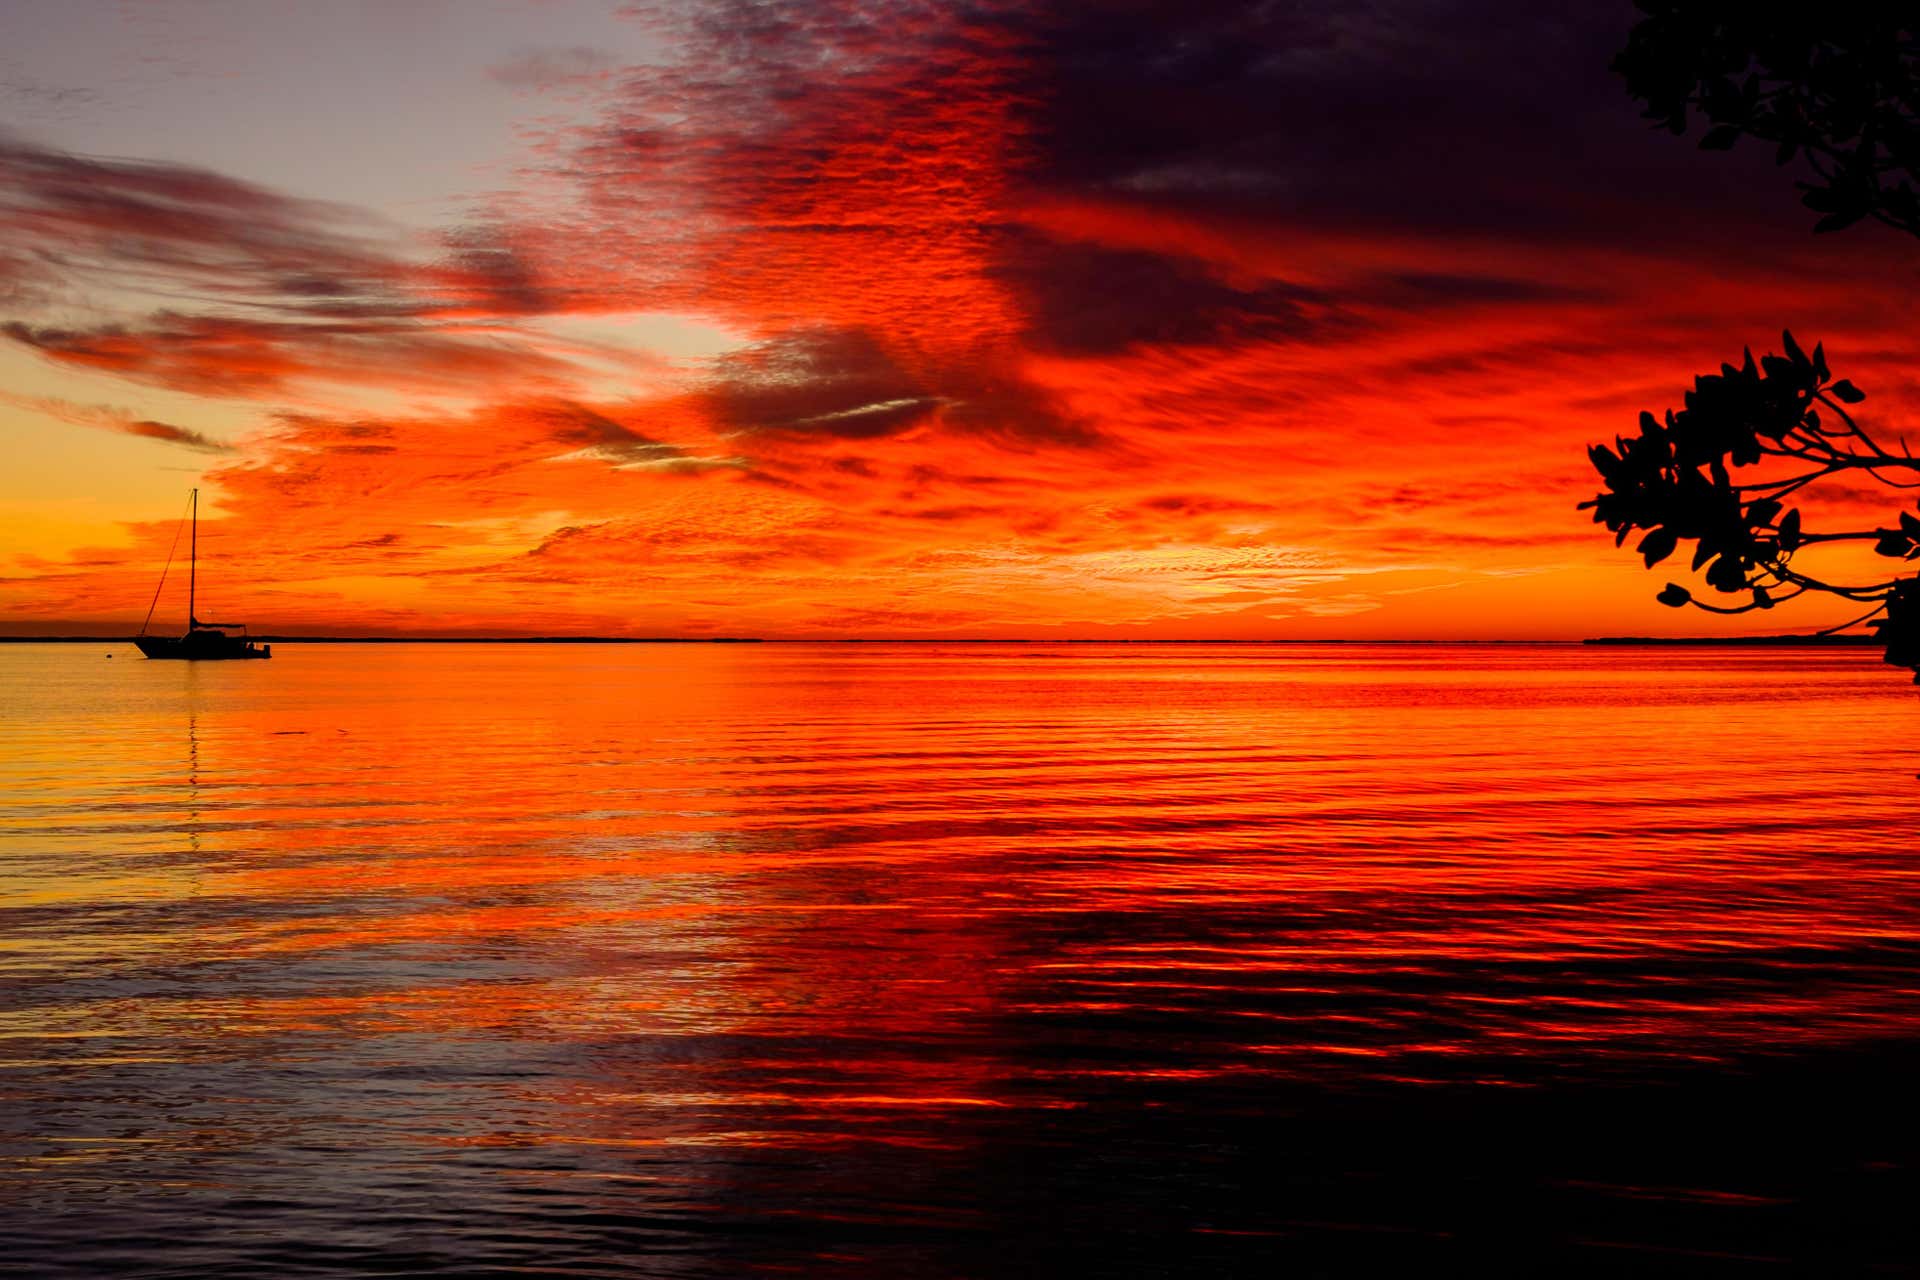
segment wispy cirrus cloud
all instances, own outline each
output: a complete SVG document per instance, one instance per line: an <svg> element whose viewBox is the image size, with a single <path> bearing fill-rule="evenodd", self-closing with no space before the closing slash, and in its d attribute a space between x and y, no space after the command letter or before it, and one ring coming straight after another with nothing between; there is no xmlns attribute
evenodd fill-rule
<svg viewBox="0 0 1920 1280"><path fill-rule="evenodd" d="M0 392L0 403L36 412L63 422L107 430L139 438L178 445L207 454L231 454L237 451L234 445L196 430L140 416L126 409L105 405L82 405L54 397L26 396Z"/></svg>
<svg viewBox="0 0 1920 1280"><path fill-rule="evenodd" d="M233 178L185 166L72 156L0 137L0 286L10 279L12 298L0 335L59 363L198 394L242 397L284 393L294 381L317 379L445 391L520 379L550 383L567 362L509 322L555 308L502 229L478 225L452 230L436 246L409 246L399 234L350 209L285 196ZM113 320L76 323L69 316L104 312Z"/></svg>
<svg viewBox="0 0 1920 1280"><path fill-rule="evenodd" d="M59 279L68 289L100 286L172 294L187 290L208 300L229 299L298 311L312 305L357 306L378 313L396 307L399 264L377 244L366 221L341 207L289 197L234 178L189 166L70 155L0 135L0 241L31 258L45 275Z"/></svg>
<svg viewBox="0 0 1920 1280"><path fill-rule="evenodd" d="M418 325L365 321L289 322L161 311L131 325L109 324L83 330L12 322L0 326L0 335L56 363L201 395L247 397L282 394L298 381L348 382L418 391L466 394L487 383L556 383L568 367L564 360L511 338Z"/></svg>

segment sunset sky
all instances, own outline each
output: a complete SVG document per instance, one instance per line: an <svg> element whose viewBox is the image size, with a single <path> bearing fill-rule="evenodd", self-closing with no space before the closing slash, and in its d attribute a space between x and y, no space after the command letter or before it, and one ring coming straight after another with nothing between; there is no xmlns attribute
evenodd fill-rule
<svg viewBox="0 0 1920 1280"><path fill-rule="evenodd" d="M1655 604L1662 581L1574 508L1598 486L1584 449L1679 401L1692 377L1793 331L1869 394L1862 419L1892 441L1920 414L1920 244L1871 227L1820 238L1762 146L1715 154L1648 127L1608 64L1635 18L1629 4L1074 2L835 0L618 4L563 0L123 3L9 0L0 31L0 633L131 632L145 613L191 486L201 485L202 613L270 632L1109 638L1531 638L1813 629L1847 614L1813 607L1723 621ZM177 631L186 609L169 585L154 625Z"/></svg>

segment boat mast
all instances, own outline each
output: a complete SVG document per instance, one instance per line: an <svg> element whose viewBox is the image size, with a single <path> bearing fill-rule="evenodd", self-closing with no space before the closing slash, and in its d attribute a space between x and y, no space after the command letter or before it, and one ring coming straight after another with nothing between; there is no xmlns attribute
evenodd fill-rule
<svg viewBox="0 0 1920 1280"><path fill-rule="evenodd" d="M193 630L197 624L195 617L195 592L197 569L197 486L192 491L192 534L190 542L190 582L189 605L189 632Z"/></svg>

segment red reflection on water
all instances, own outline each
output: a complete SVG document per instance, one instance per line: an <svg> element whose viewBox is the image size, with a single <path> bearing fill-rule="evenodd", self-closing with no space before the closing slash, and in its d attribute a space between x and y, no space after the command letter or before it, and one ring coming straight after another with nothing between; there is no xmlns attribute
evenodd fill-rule
<svg viewBox="0 0 1920 1280"><path fill-rule="evenodd" d="M1509 1080L1722 1059L1908 1034L1919 1016L1920 879L1899 853L1917 833L1899 755L1911 694L1862 656L1593 652L1576 649L710 648L286 648L266 674L151 663L101 679L62 650L0 655L39 663L0 750L13 801L0 834L17 900L31 908L3 974L45 995L8 1016L9 1053L26 1062L359 1063L307 1086L379 1131L445 1146L950 1144L965 1141L961 1112L1082 1107L1101 1082ZM433 1072L444 1091L368 1097L348 1087L369 1068Z"/></svg>
<svg viewBox="0 0 1920 1280"><path fill-rule="evenodd" d="M1512 1011L1499 1036L1614 1039L1619 1027L1565 1020L1567 1010L1626 1011L1665 1034L1713 1034L1714 1018L1780 1016L1780 1035L1852 1034L1891 993L1859 961L1911 938L1912 875L1887 854L1886 834L1911 827L1898 787L1859 784L1899 762L1880 748L1907 711L1904 694L1852 656L1597 656L1578 650L832 650L293 649L273 681L141 667L87 725L13 725L8 759L40 783L8 839L54 827L58 859L12 855L29 897L61 906L190 900L194 929L95 938L101 955L177 940L210 961L304 951L499 950L609 979L660 952L727 969L714 1017L846 1010L911 1031L1012 998L1022 1010L1074 1008L1073 993L1254 994L1364 998L1389 988L1427 1014L1477 1005ZM1819 950L1848 955L1849 980L1816 991L1771 989L1776 970L1809 977ZM1796 739L1789 771L1762 744L1786 719ZM1790 700L1767 664L1795 665ZM1552 988L1564 970L1599 995Z"/></svg>

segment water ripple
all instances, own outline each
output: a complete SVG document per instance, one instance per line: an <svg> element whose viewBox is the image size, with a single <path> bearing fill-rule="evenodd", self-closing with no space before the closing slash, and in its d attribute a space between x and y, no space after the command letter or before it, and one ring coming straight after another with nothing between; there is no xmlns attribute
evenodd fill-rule
<svg viewBox="0 0 1920 1280"><path fill-rule="evenodd" d="M1475 1209L1422 1152L1456 1141L1467 1179L1531 1203L1564 1254L1753 1265L1808 1257L1765 1213L1829 1195L1792 1167L1827 1137L1757 1146L1739 1111L1799 1098L1815 1062L1829 1110L1885 1101L1863 1055L1899 1061L1920 1022L1920 819L1910 801L1912 692L1861 653L1593 651L1567 647L283 647L272 664L103 663L94 646L0 647L0 1152L3 1253L43 1275L574 1274L975 1274L1011 1270L1178 1274L1236 1271L1285 1240L1296 1262L1483 1263ZM1841 1182L1865 1206L1912 1187L1911 1128L1863 1116ZM1689 1124L1717 1145L1712 1159L1659 1140ZM1573 1144L1536 1150L1524 1101ZM1856 1232L1868 1262L1897 1255Z"/></svg>

